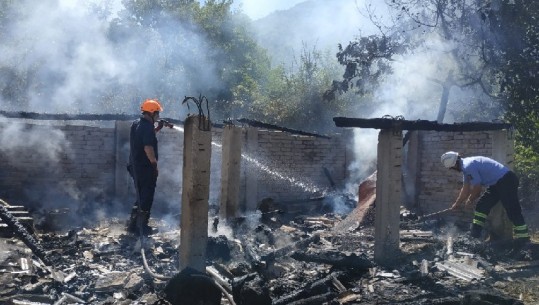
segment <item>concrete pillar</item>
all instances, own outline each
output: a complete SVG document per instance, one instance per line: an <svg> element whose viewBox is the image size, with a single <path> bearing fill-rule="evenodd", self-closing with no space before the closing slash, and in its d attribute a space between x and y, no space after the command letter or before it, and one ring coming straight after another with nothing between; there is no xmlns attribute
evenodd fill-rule
<svg viewBox="0 0 539 305"><path fill-rule="evenodd" d="M379 134L378 150L377 155L377 177L375 219L375 241L374 258L376 263L388 266L392 265L399 250L400 234L399 235L401 192L401 173L402 151L402 130L381 130Z"/></svg>
<svg viewBox="0 0 539 305"><path fill-rule="evenodd" d="M258 201L258 179L257 172L258 170L254 164L250 162L246 162L245 179L246 179L245 202L246 211L255 211L257 207ZM258 129L253 127L247 127L247 142L246 149L247 155L253 158L257 155L258 149Z"/></svg>
<svg viewBox="0 0 539 305"><path fill-rule="evenodd" d="M344 129L341 133L342 145L346 146L345 147L345 153L344 172L345 174L342 180L347 181L350 177L351 172L349 169L353 163L357 161L356 158L355 148L349 143L354 143L354 129Z"/></svg>
<svg viewBox="0 0 539 305"><path fill-rule="evenodd" d="M221 174L221 185L220 212L220 218L225 219L231 219L238 216L241 209L239 205L240 174L241 164L242 132L242 128L229 124L224 127L222 138L222 151Z"/></svg>
<svg viewBox="0 0 539 305"><path fill-rule="evenodd" d="M403 160L403 179L402 183L403 187L403 199L408 208L417 208L418 202L419 177L418 173L420 169L420 158L419 137L420 131L415 130L411 130L409 136L406 146L404 148L406 152L405 155L405 160Z"/></svg>
<svg viewBox="0 0 539 305"><path fill-rule="evenodd" d="M121 202L125 203L129 202L129 194L134 193L134 187L132 179L127 170L126 166L128 162L130 149L129 145L130 127L133 122L127 121L116 121L115 124L115 197ZM136 198L132 198L132 202L134 202Z"/></svg>
<svg viewBox="0 0 539 305"><path fill-rule="evenodd" d="M492 131L492 158L512 169L514 166L514 140L512 131L504 130ZM493 233L495 238L507 240L512 239L513 225L509 219L501 203L497 203L491 211L489 215L489 224L491 233Z"/></svg>
<svg viewBox="0 0 539 305"><path fill-rule="evenodd" d="M180 248L180 270L189 267L205 273L206 248L208 237L208 221L209 199L210 173L211 145L212 136L209 126L211 126L205 117L195 116L191 116L186 119L184 126L184 146L183 169L182 194ZM209 128L204 131L204 126Z"/></svg>

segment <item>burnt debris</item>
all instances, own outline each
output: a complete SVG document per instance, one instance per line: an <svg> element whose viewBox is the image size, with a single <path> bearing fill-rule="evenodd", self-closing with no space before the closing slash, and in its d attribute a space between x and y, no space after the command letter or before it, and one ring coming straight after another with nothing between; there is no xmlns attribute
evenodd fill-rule
<svg viewBox="0 0 539 305"><path fill-rule="evenodd" d="M370 190L371 195L361 196L356 208L347 215L328 214L319 209L291 218L285 213L273 213L267 224L261 223L262 213L237 222L233 230L217 223L216 233L208 240L206 273L187 269L178 271L178 229L156 219L150 221L159 228L159 233L152 235L141 244L137 238L125 234L122 220L104 219L93 227L73 229L68 231L34 232L32 245L17 235L0 239L0 304L179 304L268 304L407 304L411 305L428 304L533 304L539 300L538 249L534 243L528 250L528 258L511 253L509 245L487 243L473 240L447 222L435 222L408 217L409 211L402 211L401 251L394 254L396 268L388 269L373 263L374 235L372 224L363 217L374 204L372 196L373 186L372 181L363 185L363 190ZM162 278L146 272L140 246L145 248L145 259L150 268ZM25 251L37 243L42 249Z"/></svg>

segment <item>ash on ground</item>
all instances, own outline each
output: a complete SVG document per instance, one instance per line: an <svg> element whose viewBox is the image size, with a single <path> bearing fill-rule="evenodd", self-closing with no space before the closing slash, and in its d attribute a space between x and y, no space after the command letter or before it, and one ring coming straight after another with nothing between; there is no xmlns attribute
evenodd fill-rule
<svg viewBox="0 0 539 305"><path fill-rule="evenodd" d="M17 235L0 238L0 304L249 304L426 304L539 304L539 266L537 245L533 244L524 251L514 251L509 243L492 243L471 239L464 230L441 220L420 221L402 212L400 253L395 253L393 266L378 266L374 261L374 229L369 217L359 223L353 214L357 209L345 216L328 213L290 216L280 210L272 214L257 214L239 219L229 226L210 221L210 236L207 246L207 273L179 273L179 256L180 230L157 219L152 219L151 224L160 230L142 241L125 233L123 219L105 219L94 226L55 232L34 232L35 239L46 255L48 264L42 262ZM208 288L214 288L211 297Z"/></svg>

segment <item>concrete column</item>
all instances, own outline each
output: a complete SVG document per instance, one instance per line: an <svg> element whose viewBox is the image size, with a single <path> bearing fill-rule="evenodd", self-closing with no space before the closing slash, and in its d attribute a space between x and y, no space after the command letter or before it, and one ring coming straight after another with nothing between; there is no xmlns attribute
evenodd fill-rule
<svg viewBox="0 0 539 305"><path fill-rule="evenodd" d="M343 129L341 136L342 142L345 147L345 155L344 170L345 174L344 177L344 181L348 180L350 177L350 173L349 169L352 164L353 163L357 161L355 157L356 157L355 149L351 143L354 143L354 129Z"/></svg>
<svg viewBox="0 0 539 305"><path fill-rule="evenodd" d="M126 166L128 162L130 149L129 145L130 127L133 122L127 121L116 121L115 124L115 196L119 201L127 204L129 198L128 197L129 193L134 193L134 187L132 179L127 170ZM132 198L132 202L134 202L136 198Z"/></svg>
<svg viewBox="0 0 539 305"><path fill-rule="evenodd" d="M400 220L401 182L402 138L402 130L380 130L379 137L377 159L377 174L375 228L375 242L374 257L377 264L389 266L394 263L395 256L399 249L400 236L399 231Z"/></svg>
<svg viewBox="0 0 539 305"><path fill-rule="evenodd" d="M242 128L231 125L226 125L223 130L222 141L221 183L220 214L221 219L231 219L237 217L240 211L239 202L240 176L241 163L242 133Z"/></svg>
<svg viewBox="0 0 539 305"><path fill-rule="evenodd" d="M507 130L492 131L492 158L512 169L514 166L514 140L512 132ZM497 203L491 211L489 215L490 231L494 234L496 239L503 239L505 240L512 239L513 228L513 224L508 218L504 208L501 203Z"/></svg>
<svg viewBox="0 0 539 305"><path fill-rule="evenodd" d="M408 208L413 207L417 207L418 203L419 176L418 173L420 170L420 158L419 137L420 131L414 130L409 131L410 135L405 148L405 160L403 160L403 198Z"/></svg>
<svg viewBox="0 0 539 305"><path fill-rule="evenodd" d="M211 144L212 137L211 130L204 130L203 126L211 126L205 117L195 116L191 116L186 119L184 126L184 145L183 168L182 194L180 248L180 270L189 267L205 273L206 248L208 237L208 221L210 174Z"/></svg>
<svg viewBox="0 0 539 305"><path fill-rule="evenodd" d="M255 211L257 207L258 201L258 184L257 169L255 165L249 162L246 163L245 180L246 178L245 203L246 211ZM247 127L247 144L246 148L247 152L247 155L253 158L255 157L258 151L258 129L253 127Z"/></svg>

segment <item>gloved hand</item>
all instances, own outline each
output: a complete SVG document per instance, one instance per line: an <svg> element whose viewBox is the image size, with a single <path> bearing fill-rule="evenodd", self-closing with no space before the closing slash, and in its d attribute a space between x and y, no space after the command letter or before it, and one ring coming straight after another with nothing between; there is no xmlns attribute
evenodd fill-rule
<svg viewBox="0 0 539 305"><path fill-rule="evenodd" d="M164 127L173 128L174 126L174 125L167 121L163 119L161 119L158 124L158 128L162 128L164 125Z"/></svg>
<svg viewBox="0 0 539 305"><path fill-rule="evenodd" d="M164 120L160 120L159 119L157 128L158 130L162 129L165 124L165 121Z"/></svg>
<svg viewBox="0 0 539 305"><path fill-rule="evenodd" d="M173 127L174 129L174 125L171 123L165 120L162 121L164 121L164 125L167 127L172 129Z"/></svg>

